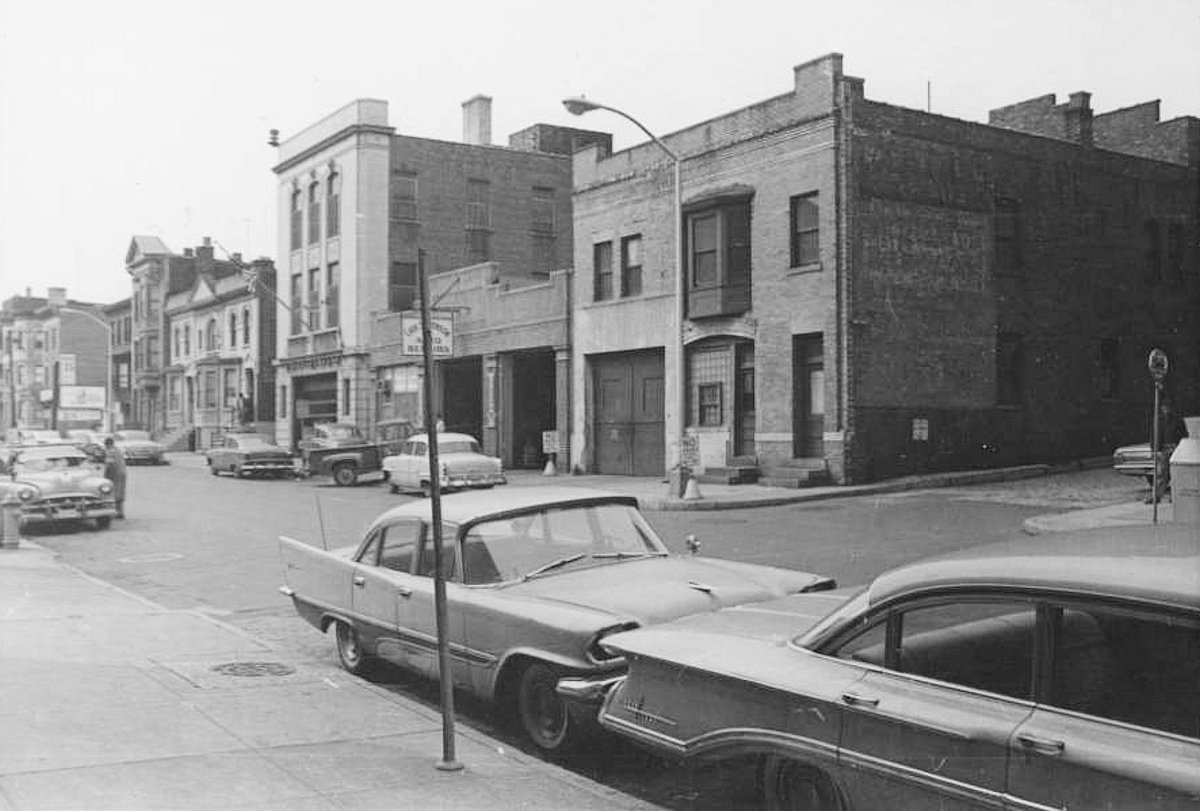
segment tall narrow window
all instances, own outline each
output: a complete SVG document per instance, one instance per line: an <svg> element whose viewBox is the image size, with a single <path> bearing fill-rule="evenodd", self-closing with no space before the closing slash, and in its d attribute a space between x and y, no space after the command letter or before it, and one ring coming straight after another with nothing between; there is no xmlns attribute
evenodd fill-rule
<svg viewBox="0 0 1200 811"><path fill-rule="evenodd" d="M418 221L418 178L416 173L405 171L396 171L392 173L391 192L391 208L390 215L391 219L403 221Z"/></svg>
<svg viewBox="0 0 1200 811"><path fill-rule="evenodd" d="M279 385L279 400L278 411L281 418L288 418L288 385Z"/></svg>
<svg viewBox="0 0 1200 811"><path fill-rule="evenodd" d="M1154 220L1148 220L1144 223L1143 236L1145 271L1146 282L1153 284L1161 281L1161 265L1162 256L1160 238L1160 230L1158 222Z"/></svg>
<svg viewBox="0 0 1200 811"><path fill-rule="evenodd" d="M308 322L309 329L313 331L320 329L320 269L313 268L308 271L308 282L306 300L306 318Z"/></svg>
<svg viewBox="0 0 1200 811"><path fill-rule="evenodd" d="M238 386L237 385L238 371L235 369L223 369L222 382L222 403L224 407L229 408L235 407L237 403Z"/></svg>
<svg viewBox="0 0 1200 811"><path fill-rule="evenodd" d="M554 189L546 187L533 187L531 197L531 230L540 234L554 234L555 228Z"/></svg>
<svg viewBox="0 0 1200 811"><path fill-rule="evenodd" d="M995 272L1002 274L1011 274L1019 272L1022 266L1022 259L1020 247L1021 230L1020 225L1020 211L1018 201L1010 198L997 198L994 204L993 227L993 258Z"/></svg>
<svg viewBox="0 0 1200 811"><path fill-rule="evenodd" d="M242 316L243 338L243 345L249 347L251 340L251 321L249 307L243 309Z"/></svg>
<svg viewBox="0 0 1200 811"><path fill-rule="evenodd" d="M183 329L183 352L185 357L190 356L191 354L190 346L191 342L191 333L189 325L185 325Z"/></svg>
<svg viewBox="0 0 1200 811"><path fill-rule="evenodd" d="M700 426L718 426L723 424L723 387L721 383L708 383L699 385L697 389L698 405L698 419Z"/></svg>
<svg viewBox="0 0 1200 811"><path fill-rule="evenodd" d="M340 268L338 262L330 262L326 268L325 324L328 329L339 325L339 296Z"/></svg>
<svg viewBox="0 0 1200 811"><path fill-rule="evenodd" d="M350 400L351 396L351 381L347 378L342 379L342 416L348 416L351 412L351 404Z"/></svg>
<svg viewBox="0 0 1200 811"><path fill-rule="evenodd" d="M320 186L315 180L309 185L308 194L308 244L312 245L320 241L321 231L321 209Z"/></svg>
<svg viewBox="0 0 1200 811"><path fill-rule="evenodd" d="M327 180L326 211L326 236L330 238L340 235L340 208L341 176L336 170L332 170Z"/></svg>
<svg viewBox="0 0 1200 811"><path fill-rule="evenodd" d="M640 234L622 238L621 243L621 297L640 295L642 291L642 238Z"/></svg>
<svg viewBox="0 0 1200 811"><path fill-rule="evenodd" d="M1119 341L1114 338L1103 338L1100 344L1100 394L1102 398L1109 399L1116 398L1119 394Z"/></svg>
<svg viewBox="0 0 1200 811"><path fill-rule="evenodd" d="M388 302L388 311L398 312L412 309L416 298L417 274L417 262L392 262L389 273Z"/></svg>
<svg viewBox="0 0 1200 811"><path fill-rule="evenodd" d="M301 273L292 274L289 300L290 312L290 331L293 336L302 332L303 322L303 302L302 298L303 282Z"/></svg>
<svg viewBox="0 0 1200 811"><path fill-rule="evenodd" d="M236 312L231 312L229 315L229 347L236 347L238 338L237 321L237 316Z"/></svg>
<svg viewBox="0 0 1200 811"><path fill-rule="evenodd" d="M466 228L471 229L485 229L491 227L490 210L490 182L482 179L467 179Z"/></svg>
<svg viewBox="0 0 1200 811"><path fill-rule="evenodd" d="M210 352L216 350L219 346L219 334L216 318L210 318L207 324L205 336L206 348Z"/></svg>
<svg viewBox="0 0 1200 811"><path fill-rule="evenodd" d="M607 241L594 245L593 256L594 282L594 301L600 301L609 299L613 296L612 263L612 243Z"/></svg>
<svg viewBox="0 0 1200 811"><path fill-rule="evenodd" d="M299 250L302 246L302 230L303 226L302 211L302 201L300 189L294 189L291 195L290 230L290 244L291 250Z"/></svg>
<svg viewBox="0 0 1200 811"><path fill-rule="evenodd" d="M819 263L819 213L818 194L812 193L804 195L792 197L790 203L790 229L791 241L790 245L791 267L796 268Z"/></svg>
<svg viewBox="0 0 1200 811"><path fill-rule="evenodd" d="M690 235L692 282L693 287L713 286L719 282L718 258L718 212L709 212L691 219Z"/></svg>
<svg viewBox="0 0 1200 811"><path fill-rule="evenodd" d="M1020 406L1023 401L1023 377L1022 373L1023 357L1023 343L1021 335L1014 333L1002 332L997 335L996 356L996 380L997 404L1004 406Z"/></svg>

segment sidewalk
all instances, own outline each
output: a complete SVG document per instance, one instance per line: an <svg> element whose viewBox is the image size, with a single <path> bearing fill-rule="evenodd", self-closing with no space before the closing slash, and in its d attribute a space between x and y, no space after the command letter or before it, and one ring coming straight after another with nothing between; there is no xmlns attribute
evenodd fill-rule
<svg viewBox="0 0 1200 811"><path fill-rule="evenodd" d="M462 772L436 771L442 747L440 714L324 663L289 659L255 638L199 612L168 610L60 564L51 552L22 539L19 548L0 550L0 811L39 811L43 809L286 809L293 811L418 808L637 809L653 807L498 743L460 725L455 747Z"/></svg>

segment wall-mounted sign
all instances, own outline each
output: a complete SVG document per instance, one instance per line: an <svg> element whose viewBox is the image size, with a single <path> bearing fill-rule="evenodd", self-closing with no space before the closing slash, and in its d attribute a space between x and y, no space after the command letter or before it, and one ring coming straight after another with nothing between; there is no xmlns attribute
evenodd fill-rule
<svg viewBox="0 0 1200 811"><path fill-rule="evenodd" d="M1150 374L1155 381L1161 381L1166 377L1169 367L1168 357L1164 351L1158 348L1154 348L1150 353L1148 359L1148 367Z"/></svg>
<svg viewBox="0 0 1200 811"><path fill-rule="evenodd" d="M926 418L913 418L911 425L911 436L913 441L929 441L929 420Z"/></svg>
<svg viewBox="0 0 1200 811"><path fill-rule="evenodd" d="M64 353L59 355L59 384L62 386L74 386L76 383L76 355Z"/></svg>
<svg viewBox="0 0 1200 811"><path fill-rule="evenodd" d="M430 328L432 344L432 356L437 357L453 357L453 315L430 314ZM420 313L413 311L400 313L401 349L402 355L423 356L422 327Z"/></svg>
<svg viewBox="0 0 1200 811"><path fill-rule="evenodd" d="M59 390L59 407L69 409L73 408L86 409L105 409L105 387L85 386L74 386L62 385Z"/></svg>
<svg viewBox="0 0 1200 811"><path fill-rule="evenodd" d="M559 453L558 434L556 430L542 431L542 452L548 454L555 454Z"/></svg>

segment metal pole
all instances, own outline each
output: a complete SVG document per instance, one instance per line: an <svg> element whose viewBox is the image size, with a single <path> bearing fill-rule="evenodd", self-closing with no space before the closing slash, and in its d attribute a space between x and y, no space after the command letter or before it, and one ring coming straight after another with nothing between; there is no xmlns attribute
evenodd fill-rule
<svg viewBox="0 0 1200 811"><path fill-rule="evenodd" d="M448 622L443 564L443 542L441 512L440 471L437 428L432 407L432 379L433 363L429 295L425 266L425 251L418 250L418 272L421 307L422 349L425 374L423 392L426 432L429 439L429 464L432 530L434 549L434 592L443 730L443 757L436 765L437 770L458 771L464 767L456 760L455 747L453 682L447 635Z"/></svg>
<svg viewBox="0 0 1200 811"><path fill-rule="evenodd" d="M1160 448L1159 433L1159 414L1162 385L1161 381L1155 380L1151 446L1153 466L1151 499L1153 504L1152 516L1152 523L1157 524L1158 518Z"/></svg>
<svg viewBox="0 0 1200 811"><path fill-rule="evenodd" d="M687 308L686 295L687 290L685 265L683 251L682 194L681 171L682 161L678 156L668 151L674 162L674 223L676 295L676 362L675 366L677 418L678 424L676 441L677 445L675 462L680 469L680 475L682 480L682 467L684 463L684 439L686 432L687 389L686 376L684 328Z"/></svg>

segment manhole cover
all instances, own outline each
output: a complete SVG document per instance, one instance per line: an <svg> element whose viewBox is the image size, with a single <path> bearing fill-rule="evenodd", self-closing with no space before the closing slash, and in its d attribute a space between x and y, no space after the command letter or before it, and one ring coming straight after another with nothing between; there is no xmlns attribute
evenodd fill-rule
<svg viewBox="0 0 1200 811"><path fill-rule="evenodd" d="M273 662L234 662L213 666L211 670L226 676L243 677L286 676L295 673L296 668L281 663Z"/></svg>

